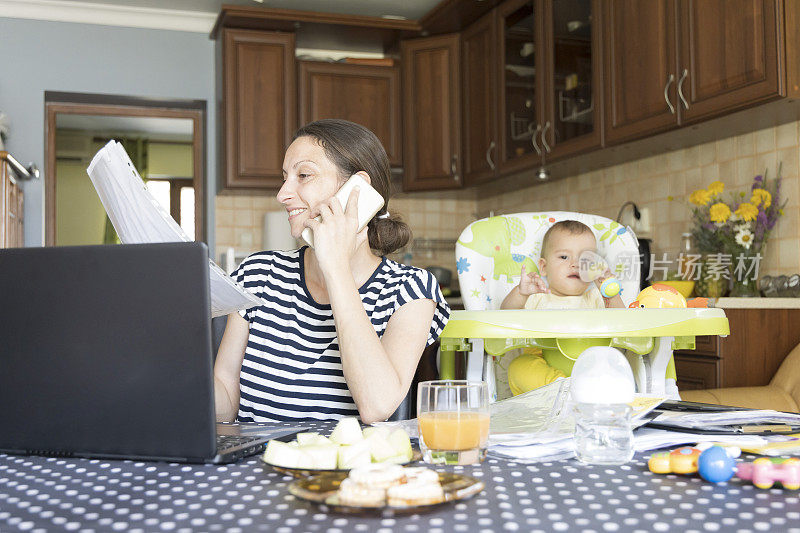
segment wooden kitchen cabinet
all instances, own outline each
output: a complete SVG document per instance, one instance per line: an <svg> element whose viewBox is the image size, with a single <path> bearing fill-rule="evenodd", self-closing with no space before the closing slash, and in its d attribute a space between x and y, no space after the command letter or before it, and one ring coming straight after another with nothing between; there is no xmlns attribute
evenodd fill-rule
<svg viewBox="0 0 800 533"><path fill-rule="evenodd" d="M679 119L682 124L717 115L779 97L781 90L778 71L783 51L779 0L681 0L679 4L678 29L680 53L678 84L681 107Z"/></svg>
<svg viewBox="0 0 800 533"><path fill-rule="evenodd" d="M384 146L391 164L395 166L402 166L402 142L400 72L396 67L310 61L299 61L299 123L303 124L323 118L340 118L360 124L374 132Z"/></svg>
<svg viewBox="0 0 800 533"><path fill-rule="evenodd" d="M403 190L410 191L460 188L462 184L460 85L459 79L460 65L459 37L456 33L441 36L401 41L402 62L403 104L404 157Z"/></svg>
<svg viewBox="0 0 800 533"><path fill-rule="evenodd" d="M23 213L24 195L9 161L7 152L0 151L0 248L24 247L23 222Z"/></svg>
<svg viewBox="0 0 800 533"><path fill-rule="evenodd" d="M601 147L602 143L602 84L603 76L601 31L598 21L601 16L602 0L560 0L559 2L542 2L543 71L545 76L542 90L545 104L543 124L540 139L545 162L554 160Z"/></svg>
<svg viewBox="0 0 800 533"><path fill-rule="evenodd" d="M686 124L724 114L781 96L779 69L783 52L782 27L779 0L653 0L646 2L635 0L616 0L603 3L605 87L605 134L607 143L612 144L668 130Z"/></svg>
<svg viewBox="0 0 800 533"><path fill-rule="evenodd" d="M496 177L499 145L497 109L498 95L496 38L497 11L493 10L465 30L461 37L461 85L463 136L463 165L464 183L469 186L479 184Z"/></svg>
<svg viewBox="0 0 800 533"><path fill-rule="evenodd" d="M788 353L800 343L800 309L735 309L726 308L725 312L729 321L730 335L726 337L706 336L696 336L695 350L677 350L674 352L678 390L690 390L729 387L743 387L767 385Z"/></svg>
<svg viewBox="0 0 800 533"><path fill-rule="evenodd" d="M600 147L602 143L600 83L602 64L600 32L596 29L600 8L600 0L567 0L556 2L540 0L508 0L463 32L462 57L465 138L464 147L466 184L470 185L484 182L496 177L539 167L548 161Z"/></svg>
<svg viewBox="0 0 800 533"><path fill-rule="evenodd" d="M278 189L282 183L282 164L285 151L297 126L296 99L295 35L291 33L222 28L221 68L217 69L222 73L222 116L220 121L222 133L222 169L225 189Z"/></svg>
<svg viewBox="0 0 800 533"><path fill-rule="evenodd" d="M604 35L605 109L605 138L608 143L644 136L677 127L676 92L677 51L675 29L675 0L652 0L645 2L638 0L612 0L604 3L603 16Z"/></svg>

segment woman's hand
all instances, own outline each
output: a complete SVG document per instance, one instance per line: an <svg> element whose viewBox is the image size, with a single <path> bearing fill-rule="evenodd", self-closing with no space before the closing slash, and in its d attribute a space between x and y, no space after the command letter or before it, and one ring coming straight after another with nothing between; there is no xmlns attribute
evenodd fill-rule
<svg viewBox="0 0 800 533"><path fill-rule="evenodd" d="M312 229L314 236L314 251L323 272L340 267L348 266L355 252L367 239L367 227L357 233L358 223L357 211L359 190L357 186L351 192L344 210L335 195L312 208L309 219L305 222L305 226Z"/></svg>

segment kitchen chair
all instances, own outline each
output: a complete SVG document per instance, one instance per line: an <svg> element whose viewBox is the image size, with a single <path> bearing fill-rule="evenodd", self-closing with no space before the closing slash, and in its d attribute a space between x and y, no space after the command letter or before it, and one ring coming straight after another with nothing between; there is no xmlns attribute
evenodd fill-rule
<svg viewBox="0 0 800 533"><path fill-rule="evenodd" d="M456 243L456 262L462 299L466 311L498 310L504 298L518 283L522 265L529 272L536 272L544 234L551 225L560 220L578 220L591 228L597 238L598 253L604 257L622 285L621 298L627 306L638 296L640 279L640 263L637 237L630 229L602 216L572 212L554 211L509 214L482 219L474 222L465 228ZM500 399L510 396L507 375L508 365L520 352L505 354L521 345L518 338L513 342L501 342L470 338L471 351L467 359L467 379L485 379L496 386L496 398ZM638 383L652 380L653 375L675 378L671 354L671 338L665 337L638 347L638 354L629 356ZM543 350L547 362L568 374L579 351L568 356L562 348L556 350ZM443 380L454 376L454 360L445 348L440 357L440 371ZM573 352L593 339L574 339L577 343L558 342L563 347L572 343ZM550 339L555 349L556 339ZM527 346L540 346L532 342Z"/></svg>

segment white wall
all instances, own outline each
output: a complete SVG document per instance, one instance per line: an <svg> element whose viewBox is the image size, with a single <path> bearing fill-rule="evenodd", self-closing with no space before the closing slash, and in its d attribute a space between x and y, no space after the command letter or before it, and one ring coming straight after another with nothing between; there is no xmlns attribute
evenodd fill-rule
<svg viewBox="0 0 800 533"><path fill-rule="evenodd" d="M25 203L25 246L41 246L44 242L44 183L48 178L44 157L44 91L94 93L162 99L198 99L207 101L206 146L206 190L208 241L210 250L214 250L214 198L216 194L216 124L214 42L204 33L133 28L6 18L0 17L0 57L4 65L0 78L0 109L11 118L12 128L6 149L24 164L35 162L43 172L43 179L24 183Z"/></svg>

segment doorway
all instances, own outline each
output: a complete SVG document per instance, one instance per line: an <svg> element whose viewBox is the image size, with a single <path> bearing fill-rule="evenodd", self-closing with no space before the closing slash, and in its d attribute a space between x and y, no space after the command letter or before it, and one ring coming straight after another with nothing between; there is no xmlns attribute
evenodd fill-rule
<svg viewBox="0 0 800 533"><path fill-rule="evenodd" d="M155 101L150 99L87 94L45 92L46 129L45 238L46 245L106 244L119 242L85 170L93 155L111 139L119 141L133 161L148 190L192 239L205 241L205 124L206 102L197 100Z"/></svg>

